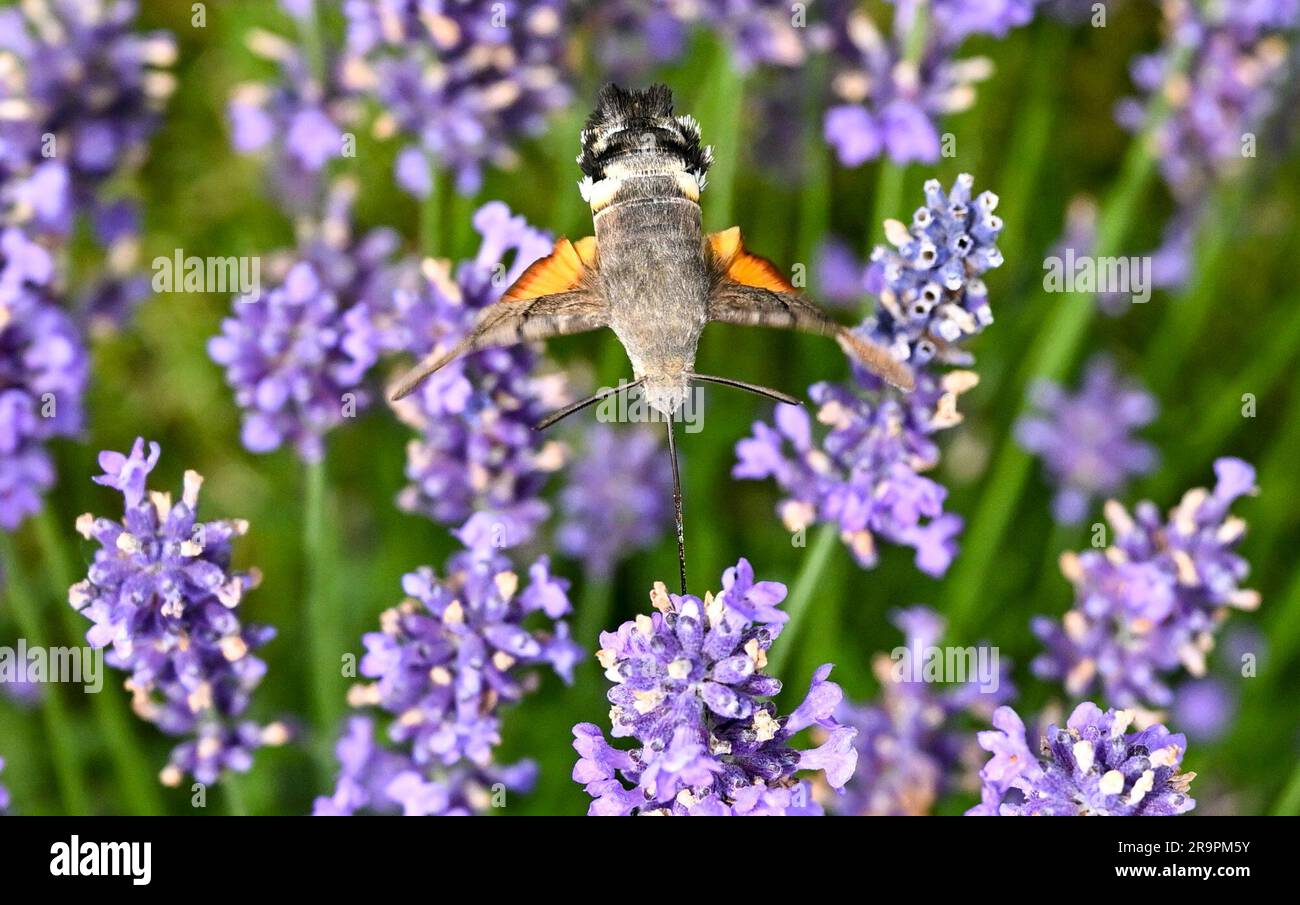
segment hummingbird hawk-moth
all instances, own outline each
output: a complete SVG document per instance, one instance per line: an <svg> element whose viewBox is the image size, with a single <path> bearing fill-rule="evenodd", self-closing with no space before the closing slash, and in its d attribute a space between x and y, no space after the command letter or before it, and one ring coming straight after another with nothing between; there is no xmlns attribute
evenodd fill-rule
<svg viewBox="0 0 1300 905"><path fill-rule="evenodd" d="M786 394L731 379L693 372L702 329L711 321L802 330L835 338L847 353L890 383L904 389L912 388L912 372L883 347L850 332L795 289L771 262L746 250L738 227L705 235L699 202L713 150L701 144L700 125L690 116L674 116L672 92L664 85L629 91L612 84L604 86L581 134L581 193L592 209L595 235L574 242L561 237L551 254L530 265L495 305L487 307L467 335L450 349L438 348L402 378L391 396L396 400L412 392L424 378L458 357L478 350L610 327L631 361L634 379L559 410L538 425L539 429L618 392L639 387L648 405L665 416L672 465L681 593L686 593L684 532L672 415L685 404L692 381L712 382L737 387L789 404L800 402Z"/></svg>

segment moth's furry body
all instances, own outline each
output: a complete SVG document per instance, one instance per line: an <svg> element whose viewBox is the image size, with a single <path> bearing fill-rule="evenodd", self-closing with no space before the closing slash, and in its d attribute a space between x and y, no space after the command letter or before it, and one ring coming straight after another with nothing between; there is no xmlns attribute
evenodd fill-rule
<svg viewBox="0 0 1300 905"><path fill-rule="evenodd" d="M798 401L781 393L727 379L693 373L698 345L704 327L711 321L799 329L835 338L846 352L893 384L909 390L913 381L909 369L883 348L841 327L788 283L771 263L745 250L738 228L705 235L699 202L713 153L701 144L700 127L690 116L674 116L671 92L663 85L632 92L607 84L581 135L581 193L592 209L596 236L574 241L559 239L552 254L532 264L495 305L487 307L469 334L451 349L439 347L395 385L393 399L409 394L427 376L459 356L486 348L610 327L628 354L635 378L653 409L670 416L685 403L691 381L699 380L733 385L790 403ZM675 481L679 554L685 594L685 572L679 484ZM540 427L596 401L613 391L605 391L556 413ZM677 478L671 416L668 435Z"/></svg>
<svg viewBox="0 0 1300 905"><path fill-rule="evenodd" d="M673 117L671 94L661 86L640 94L605 90L582 135L583 150L578 159L585 176L581 188L593 211L600 289L608 309L609 325L627 351L636 379L643 379L647 403L669 415L685 402L700 336L708 320L708 298L713 275L702 226L699 192L712 155L701 148L699 127L690 117Z"/></svg>

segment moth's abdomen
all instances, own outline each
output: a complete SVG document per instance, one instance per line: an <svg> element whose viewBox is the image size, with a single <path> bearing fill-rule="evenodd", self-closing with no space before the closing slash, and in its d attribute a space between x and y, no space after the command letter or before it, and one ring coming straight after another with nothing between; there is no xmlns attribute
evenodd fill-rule
<svg viewBox="0 0 1300 905"><path fill-rule="evenodd" d="M577 159L585 176L579 186L594 214L622 201L681 198L697 204L712 157L710 148L701 145L699 125L690 116L674 116L672 94L667 87L659 84L643 90L624 90L611 84L601 90L596 106L582 133L582 152Z"/></svg>

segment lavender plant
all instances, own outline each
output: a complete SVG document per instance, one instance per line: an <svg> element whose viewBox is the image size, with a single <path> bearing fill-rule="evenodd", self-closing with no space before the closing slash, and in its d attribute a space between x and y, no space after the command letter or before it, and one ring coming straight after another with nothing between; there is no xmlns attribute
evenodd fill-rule
<svg viewBox="0 0 1300 905"><path fill-rule="evenodd" d="M0 101L6 114L0 117L0 203L6 224L21 224L33 234L57 243L67 242L79 216L85 215L105 253L106 270L84 294L81 318L100 327L117 326L145 292L135 273L138 221L130 201L110 195L106 185L114 176L135 168L142 160L176 82L168 70L177 57L174 40L167 32L135 32L136 4L130 0L44 0L0 10L0 52L6 60L0 75Z"/></svg>
<svg viewBox="0 0 1300 905"><path fill-rule="evenodd" d="M845 700L836 713L837 720L857 730L858 768L842 795L829 800L831 811L847 815L910 816L927 815L941 796L968 783L974 772L973 738L960 727L966 717L987 721L996 707L1012 699L1015 693L1005 663L987 688L980 677L974 675L944 690L901 668L905 663L919 664L927 651L942 639L945 626L943 618L924 606L893 611L891 621L904 635L904 647L875 657L871 666L881 688L878 702L860 705Z"/></svg>
<svg viewBox="0 0 1300 905"><path fill-rule="evenodd" d="M319 208L327 182L324 176L329 163L345 154L345 130L360 119L356 101L340 83L338 59L321 60L318 73L303 46L272 32L257 29L249 34L246 42L253 53L274 63L280 72L274 81L250 81L234 87L227 109L233 147L241 153L262 155L270 187L289 210L309 214ZM304 11L309 18L312 10L295 10L292 4L282 4L293 14Z"/></svg>
<svg viewBox="0 0 1300 905"><path fill-rule="evenodd" d="M909 362L916 376L916 390L901 396L856 366L850 384L815 384L808 393L819 406L816 418L830 430L819 443L814 441L811 420L800 408L781 407L773 427L758 421L752 436L737 444L733 476L746 479L773 478L786 495L778 508L787 529L796 532L818 522L836 523L841 537L864 569L876 565L878 538L915 548L917 568L933 576L944 575L955 554L962 519L943 510L946 488L922 474L936 465L940 456L933 435L960 422L955 400L978 381L971 370L939 371L939 364L968 364L973 360L960 344L993 322L982 274L1003 262L995 243L1003 224L994 212L998 198L989 191L972 198L973 178L963 174L946 194L936 179L925 183L926 204L915 212L910 226L887 220L886 232L891 245L876 246L862 287L878 296L874 309L858 330L893 351L898 360Z"/></svg>
<svg viewBox="0 0 1300 905"><path fill-rule="evenodd" d="M1108 700L1122 706L1169 706L1174 699L1167 680L1182 667L1197 677L1205 672L1205 658L1226 617L1233 610L1255 610L1261 601L1258 592L1240 587L1250 567L1236 551L1247 525L1228 510L1239 497L1255 493L1255 469L1238 458L1220 458L1215 462L1216 484L1212 491L1200 488L1188 491L1166 520L1152 501L1140 502L1132 513L1113 500L1105 506L1106 518L1114 535L1111 547L1062 556L1062 571L1075 589L1075 603L1059 623L1043 616L1032 621L1033 632L1047 648L1032 664L1040 678L1062 681L1068 694L1078 699L1099 686Z"/></svg>
<svg viewBox="0 0 1300 905"><path fill-rule="evenodd" d="M1157 413L1157 401L1136 382L1120 376L1111 360L1098 356L1087 366L1079 392L1072 394L1054 382L1041 380L1031 388L1030 401L1033 411L1019 419L1014 429L1020 445L1039 456L1056 490L1052 503L1053 516L1059 524L1077 524L1085 518L1095 498L1122 494L1132 477L1150 474L1156 466L1158 457L1152 445L1130 437L1132 431L1153 422Z"/></svg>
<svg viewBox="0 0 1300 905"><path fill-rule="evenodd" d="M307 226L296 251L277 256L270 269L280 282L256 297L238 296L233 300L233 314L222 322L222 332L208 342L209 357L226 368L226 378L244 415L241 439L248 450L264 454L290 443L308 463L321 460L324 435L365 408L371 398L362 382L376 359L373 349L355 341L349 313L375 300L382 305L395 288L401 268L396 257L400 241L395 232L382 228L354 238L349 211L356 191L355 183L344 180L336 184L323 217Z"/></svg>
<svg viewBox="0 0 1300 905"><path fill-rule="evenodd" d="M457 190L470 195L480 187L483 165L512 166L516 157L512 146L518 138L540 132L547 114L568 103L570 92L565 63L564 0L545 0L529 3L474 0L452 4L420 0L349 0L344 5L347 33L341 72L345 88L378 107L377 130L382 134L400 133L407 142L397 156L395 176L400 187L421 198L432 190L431 171L433 165L454 174Z"/></svg>
<svg viewBox="0 0 1300 905"><path fill-rule="evenodd" d="M1041 740L1038 754L1029 749L1024 722L1010 706L999 707L992 717L993 730L979 732L979 744L992 756L981 771L981 803L968 811L968 816L1168 816L1189 812L1196 806L1188 791L1196 774L1179 771L1186 748L1186 739L1158 724L1130 733L1136 716L1132 710L1102 710L1088 701L1075 708L1064 728L1050 724Z"/></svg>
<svg viewBox="0 0 1300 905"><path fill-rule="evenodd" d="M831 665L818 667L805 700L788 716L780 717L770 699L781 690L781 681L763 673L768 650L788 617L778 608L787 591L779 582L755 581L751 565L744 558L724 573L718 596L669 595L661 582L656 584L650 598L656 611L602 634L598 659L614 686L609 692L613 738L634 738L637 747L623 750L610 745L599 727L585 722L574 727L574 747L580 758L572 774L592 798L589 816L647 814L737 816L821 814L807 781L797 777L801 771L821 771L831 789L841 790L853 774L857 758L853 743L857 730L839 724L833 714L843 697L839 686L828 680ZM801 750L794 746L795 735L816 724L827 736L817 748Z"/></svg>
<svg viewBox="0 0 1300 905"><path fill-rule="evenodd" d="M1000 36L1032 19L1034 0L1012 0L990 3L965 0L896 0L891 30L885 32L855 3L833 3L828 16L832 26L831 54L837 68L831 87L837 103L826 111L823 134L843 165L853 167L884 155L896 163L918 162L935 163L941 155L941 138L937 122L941 117L968 109L976 100L975 86L993 73L989 59L980 57L955 58L955 52L964 39L973 33Z"/></svg>
<svg viewBox="0 0 1300 905"><path fill-rule="evenodd" d="M136 7L127 0L26 3L0 11L0 196L0 436L0 530L11 531L41 509L43 495L55 484L55 468L46 445L52 438L77 436L83 427L83 396L88 378L87 328L116 325L143 294L142 282L133 274L138 223L129 201L106 198L105 182L139 162L173 82L162 69L175 59L174 44L166 33L139 34L133 31ZM54 262L82 214L91 222L89 233L104 245L108 263L101 275L82 290L77 308Z"/></svg>
<svg viewBox="0 0 1300 905"><path fill-rule="evenodd" d="M525 586L497 545L490 516L480 512L456 534L467 547L450 559L443 577L425 567L402 577L406 600L381 616L381 630L363 636L366 651L359 672L372 682L353 686L348 701L371 714L351 719L337 749L342 771L333 794L316 800L315 814L331 816L399 810L410 816L479 812L492 804L494 794L528 791L537 772L530 762L504 766L493 763L493 751L500 741L501 704L518 701L536 687L538 667L547 666L568 682L579 653L562 618L570 611L567 582L552 575L545 556L531 564ZM523 623L538 612L551 622L549 632L529 628ZM375 741L376 721L386 720L388 747Z"/></svg>
<svg viewBox="0 0 1300 905"><path fill-rule="evenodd" d="M54 287L53 262L48 252L16 226L0 231L0 530L11 531L41 509L43 496L55 483L55 466L46 445L54 438L78 436L84 424L83 401L89 366L83 338L72 318L59 307L51 294Z"/></svg>
<svg viewBox="0 0 1300 905"><path fill-rule="evenodd" d="M1210 189L1254 158L1260 130L1277 108L1287 79L1289 48L1300 25L1300 6L1292 0L1252 0L1248 2L1201 3L1190 0L1163 2L1165 41L1157 52L1136 58L1130 70L1139 95L1122 100L1115 111L1120 124L1134 133L1143 129L1153 106L1168 103L1172 108L1153 135L1160 172L1177 205L1154 256L1167 259L1154 281L1157 287L1174 288L1183 285L1190 270L1192 239L1205 215Z"/></svg>
<svg viewBox="0 0 1300 905"><path fill-rule="evenodd" d="M260 583L257 570L239 571L231 569L232 544L249 529L243 520L198 521L197 510L202 476L187 470L179 502L166 492L147 491L147 477L159 461L160 446L137 439L129 455L105 450L98 458L104 473L95 482L122 492L125 512L121 521L85 514L76 523L82 536L99 544L85 579L70 587L69 603L93 624L85 636L93 648L107 648L107 664L125 671L135 713L167 734L186 739L174 749L160 779L165 785L178 785L188 773L201 783L216 783L224 771L247 772L257 747L283 743L288 730L278 722L263 726L245 717L252 694L265 675L265 663L253 653L275 637L273 628L245 623L237 612L247 592Z"/></svg>
<svg viewBox="0 0 1300 905"><path fill-rule="evenodd" d="M160 111L174 88L174 80L166 70L176 59L175 41L165 32L142 34L133 31L137 5L129 0L49 0L0 9L0 49L8 54L0 89L7 115L0 119L0 177L6 202L14 204L42 230L65 235L78 209L91 209L99 202L98 193L106 178L139 159L158 124Z"/></svg>
<svg viewBox="0 0 1300 905"><path fill-rule="evenodd" d="M559 444L547 444L533 427L545 413L563 402L563 381L535 375L538 356L530 346L490 349L455 361L426 381L416 393L393 405L397 415L420 434L407 448L406 476L410 482L399 497L399 506L446 524L460 524L475 510L490 510L514 544L532 533L548 511L538 496L550 474L564 462ZM369 301L347 316L346 347L408 354L419 360L436 347L450 347L470 329L480 309L495 302L528 265L552 249L549 238L499 202L489 202L476 212L472 222L482 239L476 255L453 266L444 261L424 261L415 286Z"/></svg>

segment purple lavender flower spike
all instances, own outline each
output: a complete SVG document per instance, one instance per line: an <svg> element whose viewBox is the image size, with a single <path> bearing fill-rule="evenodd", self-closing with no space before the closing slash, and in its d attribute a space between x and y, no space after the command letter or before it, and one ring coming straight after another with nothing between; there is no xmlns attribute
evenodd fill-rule
<svg viewBox="0 0 1300 905"><path fill-rule="evenodd" d="M970 364L973 359L959 344L982 331L993 319L982 275L1003 262L996 241L1003 224L994 212L998 197L987 191L972 198L973 178L963 173L946 193L935 179L925 183L926 204L914 213L910 227L892 219L885 224L890 246L877 246L863 278L863 289L879 296L873 311L857 329L913 367L916 390L901 396L862 368L854 367L854 380L848 385L823 383L810 387L809 394L818 405L817 420L829 429L820 442L814 442L811 420L803 410L778 407L775 427L756 422L752 436L737 443L733 477L753 479L773 478L786 495L777 508L788 531L798 532L819 521L837 524L842 539L865 569L876 565L878 538L915 548L917 568L935 577L944 575L956 553L962 519L943 510L947 489L922 474L938 464L939 452L932 435L961 421L956 398L977 384L977 375L967 370L938 371L940 364Z"/></svg>
<svg viewBox="0 0 1300 905"><path fill-rule="evenodd" d="M671 595L657 582L650 598L657 612L603 633L597 658L615 687L610 690L612 738L633 738L637 747L622 750L609 745L599 727L585 723L574 726L574 747L580 756L572 774L593 799L588 814L594 816L644 814L729 816L752 815L807 815L823 813L799 772L821 771L830 787L841 790L854 772L857 755L852 743L857 731L838 723L833 714L843 696L838 685L829 681L830 665L817 669L804 702L787 717L779 717L770 698L780 691L781 682L763 673L769 647L779 634L785 615L774 609L785 597L785 587L773 582L753 582L753 570L744 558L724 576L722 593L700 597ZM815 726L825 739L818 747L800 751L791 744L795 734Z"/></svg>
<svg viewBox="0 0 1300 905"><path fill-rule="evenodd" d="M7 814L11 803L11 799L9 791L3 784L0 784L0 815ZM5 764L4 758L0 756L0 771L3 771Z"/></svg>
<svg viewBox="0 0 1300 905"><path fill-rule="evenodd" d="M1075 588L1075 603L1059 623L1045 617L1035 618L1031 627L1047 649L1032 663L1036 676L1062 681L1068 694L1078 699L1098 684L1108 699L1124 707L1169 706L1174 700L1166 680L1182 667L1196 677L1205 674L1205 657L1230 610L1255 610L1261 601L1258 592L1240 587L1250 567L1235 551L1246 531L1246 522L1227 511L1238 497L1254 492L1254 469L1240 459L1222 458L1215 462L1217 482L1213 492L1199 487L1187 492L1165 521L1154 503L1143 501L1131 513L1112 500L1104 509L1114 537L1110 548L1062 556L1062 571Z"/></svg>
<svg viewBox="0 0 1300 905"><path fill-rule="evenodd" d="M1088 364L1080 391L1072 395L1055 382L1039 381L1030 391L1031 414L1022 417L1015 426L1016 437L1024 448L1042 458L1045 468L1057 489L1052 506L1054 518L1061 524L1077 524L1086 517L1095 498L1123 494L1131 477L1148 474L1155 469L1158 454L1150 444L1131 438L1131 432L1152 422L1157 414L1157 401L1136 382L1121 377L1109 359L1099 357Z"/></svg>
<svg viewBox="0 0 1300 905"><path fill-rule="evenodd" d="M234 88L227 109L233 147L241 153L262 154L268 158L269 184L289 209L305 214L319 204L327 183L323 176L328 163L344 155L344 129L356 120L355 104L338 80L338 60L323 60L324 82L315 74L304 50L282 36L258 29L249 34L247 43L254 53L278 65L281 75L273 82L249 82Z"/></svg>
<svg viewBox="0 0 1300 905"><path fill-rule="evenodd" d="M858 770L842 796L829 801L830 810L841 814L901 816L929 814L937 798L968 783L973 776L973 740L959 728L970 716L987 722L995 708L1015 696L1008 664L998 664L999 674L983 679L975 675L946 687L925 682L915 670L925 663L927 649L941 642L945 621L930 609L919 606L894 612L891 619L904 635L905 646L875 657L872 668L881 686L879 702L860 706L845 701L836 712L837 719L857 729Z"/></svg>
<svg viewBox="0 0 1300 905"><path fill-rule="evenodd" d="M526 586L485 534L461 532L477 545L453 556L442 578L426 567L403 577L404 602L381 615L381 631L365 635L361 674L372 682L355 686L348 695L352 706L368 708L375 718L387 718L388 747L374 740L374 718L354 716L337 744L341 770L334 794L316 800L317 815L349 815L361 810L385 813L399 810L408 815L476 813L501 804L493 800L498 792L522 793L531 788L537 771L530 761L505 767L492 761L499 737L501 703L517 701L537 686L537 667L547 666L569 682L579 653L562 618L570 611L567 582L551 576L545 556L533 563ZM548 633L523 627L536 612L556 621Z"/></svg>
<svg viewBox="0 0 1300 905"><path fill-rule="evenodd" d="M11 531L41 509L43 494L53 486L56 472L45 444L54 438L77 436L83 425L82 399L88 378L88 355L77 327L48 295L54 271L49 253L15 226L0 232L0 530Z"/></svg>
<svg viewBox="0 0 1300 905"><path fill-rule="evenodd" d="M408 447L406 473L410 483L399 496L398 506L445 524L460 524L477 510L489 511L500 526L514 526L530 532L547 513L537 497L550 475L564 463L561 446L547 442L532 428L545 414L565 401L562 379L534 376L538 356L532 347L521 345L487 350L455 361L426 381L416 393L393 405L399 417L420 434ZM551 241L500 202L489 202L475 213L473 224L483 238L477 255L454 266L442 261L426 261L413 286L405 286L383 298L372 299L347 315L344 345L358 357L398 351L420 359L435 347L453 345L471 326L479 310L495 301L528 265L551 250Z"/></svg>
<svg viewBox="0 0 1300 905"><path fill-rule="evenodd" d="M391 230L377 229L361 237L352 237L349 210L356 186L340 181L331 196L329 209L293 253L277 256L270 269L279 282L256 297L238 296L233 301L233 315L222 322L222 332L208 341L209 357L226 368L226 378L244 415L241 440L251 452L266 453L290 443L304 460L317 461L323 453L323 435L363 409L371 400L362 380L375 359L372 349L350 342L356 325L348 320L356 308L391 294L400 269L394 258L400 240Z"/></svg>
<svg viewBox="0 0 1300 905"><path fill-rule="evenodd" d="M566 482L559 496L563 519L556 532L556 543L561 553L582 560L587 575L608 578L621 559L654 544L662 537L670 521L671 464L656 436L646 431L615 431L607 424L597 424L583 431L581 455L566 470Z"/></svg>
<svg viewBox="0 0 1300 905"><path fill-rule="evenodd" d="M924 183L925 205L916 210L909 224L887 219L884 225L889 244L875 247L866 279L866 290L880 298L875 312L861 328L870 336L893 350L896 356L917 368L932 361L965 366L974 360L958 344L981 332L994 321L982 275L1004 263L996 243L1004 224L995 212L999 198L989 190L972 197L974 181L970 174L960 174L948 192L934 178Z"/></svg>
<svg viewBox="0 0 1300 905"><path fill-rule="evenodd" d="M968 35L977 32L999 35L1030 20L1030 0L1009 0L1003 3L974 3L969 0L942 0L928 15L929 26L917 59L906 56L919 7L913 0L897 0L892 30L883 34L866 13L849 3L832 5L828 14L831 52L838 65L831 89L839 103L830 106L824 122L824 136L845 166L856 166L886 154L894 163L937 162L942 151L938 119L969 108L975 102L975 85L991 75L992 64L983 57L954 58L956 46Z"/></svg>
<svg viewBox="0 0 1300 905"><path fill-rule="evenodd" d="M202 477L187 470L179 502L166 492L147 491L146 480L159 458L159 445L137 439L129 455L106 451L99 458L106 473L95 480L124 494L124 518L119 522L85 513L76 524L81 535L100 544L85 580L70 588L69 603L93 623L86 636L93 648L107 648L106 663L127 672L135 713L167 734L186 738L172 753L160 780L174 787L188 774L203 783L217 782L224 771L246 772L257 747L285 742L288 732L282 724L259 725L244 716L253 692L260 683L267 667L253 652L275 637L273 628L242 623L237 611L247 591L256 587L261 578L255 570L241 573L230 568L233 541L248 530L243 520L198 521L197 506Z"/></svg>
<svg viewBox="0 0 1300 905"><path fill-rule="evenodd" d="M1173 0L1164 4L1166 41L1157 53L1137 58L1132 67L1132 78L1142 96L1123 100L1117 110L1117 119L1126 128L1135 132L1143 128L1150 106L1171 99L1173 110L1156 129L1157 154L1163 177L1177 200L1183 204L1196 206L1214 182L1244 162L1243 138L1255 134L1276 108L1287 71L1287 46L1300 22L1300 6L1290 0L1243 3L1200 4L1191 0ZM1176 68L1185 57L1184 70Z"/></svg>
<svg viewBox="0 0 1300 905"><path fill-rule="evenodd" d="M0 178L6 202L17 203L19 221L32 220L38 232L67 233L77 208L90 208L102 182L121 167L140 157L158 122L160 110L174 88L174 78L165 69L175 61L176 49L172 36L162 32L143 34L133 31L137 5L129 0L57 0L53 2L22 4L0 11L0 49L12 55L0 88L7 115L0 119ZM54 136L54 148L48 146L46 135Z"/></svg>
<svg viewBox="0 0 1300 905"><path fill-rule="evenodd" d="M570 95L564 58L566 44L563 20L567 5L561 0L541 0L529 3L473 0L450 4L419 0L349 0L343 5L348 28L342 72L346 88L360 96L376 100L385 128L400 130L413 148L455 175L457 189L464 195L478 190L484 164L511 166L516 158L512 146L518 138L540 132L547 114L567 104Z"/></svg>
<svg viewBox="0 0 1300 905"><path fill-rule="evenodd" d="M1136 714L1129 710L1101 710L1089 701L1078 705L1063 729L1051 724L1038 745L1039 755L1029 749L1023 722L1011 707L999 707L993 718L994 729L978 733L979 745L993 755L982 771L981 803L966 812L970 816L1170 816L1190 812L1196 805L1188 793L1195 774L1179 772L1187 741L1182 734L1171 734L1159 723L1130 733Z"/></svg>
<svg viewBox="0 0 1300 905"><path fill-rule="evenodd" d="M1116 120L1134 134L1145 129L1153 108L1171 107L1155 126L1155 159L1177 206L1160 245L1151 255L1153 262L1152 284L1157 288L1181 288L1187 280L1191 246L1206 214L1214 185L1248 165L1260 152L1256 142L1268 140L1261 133L1282 102L1291 66L1288 59L1300 21L1300 5L1292 0L1250 0L1246 2L1199 3L1194 0L1172 0L1163 4L1165 40L1158 52L1135 59L1130 72L1140 96L1125 98L1116 107Z"/></svg>
<svg viewBox="0 0 1300 905"><path fill-rule="evenodd" d="M425 779L423 771L405 754L383 748L376 743L374 721L367 717L353 716L335 747L341 768L336 788L331 795L316 798L313 810L314 816L351 816L359 812L387 814L401 813L406 816L468 816L508 803L503 793L525 794L533 788L537 773L535 765L528 761L506 766L492 764L484 768L461 765L441 771L437 779Z"/></svg>

